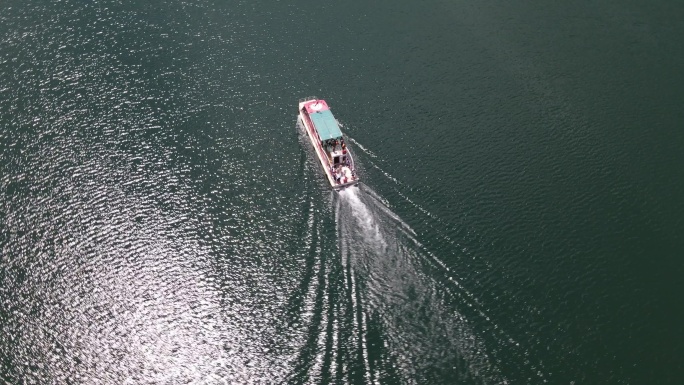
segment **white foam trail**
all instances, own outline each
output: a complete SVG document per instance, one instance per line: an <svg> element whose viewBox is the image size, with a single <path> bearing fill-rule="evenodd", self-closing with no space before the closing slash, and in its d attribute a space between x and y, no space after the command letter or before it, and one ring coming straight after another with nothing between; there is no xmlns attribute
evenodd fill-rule
<svg viewBox="0 0 684 385"><path fill-rule="evenodd" d="M365 153L374 158L377 158L377 156L372 152L370 150L363 146L355 140L347 135L347 139L349 140L362 150Z"/></svg>
<svg viewBox="0 0 684 385"><path fill-rule="evenodd" d="M363 237L366 245L374 245L379 251L387 247L387 243L380 231L380 227L373 215L365 204L361 200L359 196L360 192L359 188L351 188L340 191L340 195L350 208L349 212L352 214L355 219Z"/></svg>
<svg viewBox="0 0 684 385"><path fill-rule="evenodd" d="M391 210L392 204L364 184L360 184L358 188L340 193L337 208L342 213L336 213L341 254L359 277L358 282L367 282L367 290L358 290L368 297L365 308L377 311L387 325L395 325L387 329L400 333L403 329L404 335L396 337L398 341L408 342L412 336L420 336L420 331L406 331L405 314L393 313L386 309L405 308L405 313L411 313L422 299L435 308L433 320L436 329L442 328L446 340L450 342L457 357L469 363L467 377L481 378L482 383L509 383L493 362L498 359L496 349L489 355L482 339L470 326L477 325L480 330L489 330L487 338L496 340L500 346L508 346L519 352L520 344L508 332L495 323L488 314L487 306L480 301L477 294L468 290L448 264L422 244L414 230ZM429 232L470 256L471 252L462 246L463 239L452 239L453 225L448 223L413 200L406 192L414 190L378 166L387 162L353 138L347 139L360 149L360 155L369 155L362 159L393 183L388 184L401 198L427 217ZM407 350L398 354L402 357L411 357L409 352L419 350L408 344L397 342L394 347ZM414 345L428 347L427 338L416 338ZM411 373L416 362L407 359L406 373ZM445 300L451 303L458 303L462 311L454 310L452 305L445 305ZM543 379L543 373L531 365L530 369ZM432 352L426 352L428 358Z"/></svg>
<svg viewBox="0 0 684 385"><path fill-rule="evenodd" d="M341 191L335 206L340 252L347 264L355 300L354 307L362 315L354 321L364 345L362 354L365 362L369 361L366 336L367 330L366 319L372 314L382 322L385 335L383 339L406 379L418 378L435 365L450 367L460 359L468 363L465 367L453 370L464 376L480 378L482 383L505 383L498 369L493 363L482 340L472 328L464 315L445 304L444 287L433 278L435 272L426 272L425 261L436 260L435 268L442 272L447 268L436 256L425 250L416 238L416 233L391 210L384 199L366 186L362 188L349 188ZM466 306L478 305L457 283L455 297L464 301Z"/></svg>
<svg viewBox="0 0 684 385"><path fill-rule="evenodd" d="M405 230L409 232L414 236L416 236L415 232L412 228L390 209L390 205L388 201L371 189L362 185L362 192L367 194L376 201L375 203L378 208L382 210L384 214L388 216L397 223L401 225Z"/></svg>

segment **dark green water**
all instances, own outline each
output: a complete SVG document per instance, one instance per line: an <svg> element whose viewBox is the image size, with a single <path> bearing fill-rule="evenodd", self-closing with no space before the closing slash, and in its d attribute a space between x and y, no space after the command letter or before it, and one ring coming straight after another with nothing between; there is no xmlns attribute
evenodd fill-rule
<svg viewBox="0 0 684 385"><path fill-rule="evenodd" d="M479 2L429 0L360 2L248 1L145 2L7 1L0 6L0 379L9 384L333 383L349 384L681 384L684 380L684 150L684 47L684 5L667 1ZM296 121L296 100L311 94L327 100L348 135L364 184L338 194L331 192Z"/></svg>

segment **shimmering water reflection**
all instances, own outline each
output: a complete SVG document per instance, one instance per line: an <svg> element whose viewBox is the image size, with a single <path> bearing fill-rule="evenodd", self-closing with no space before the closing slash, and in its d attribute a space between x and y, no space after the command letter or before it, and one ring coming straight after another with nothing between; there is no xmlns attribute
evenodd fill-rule
<svg viewBox="0 0 684 385"><path fill-rule="evenodd" d="M684 144L681 105L684 9L674 2L624 2L376 1L372 2L234 1L6 0L0 6L0 381L12 384L230 383L445 384L680 384L682 376L681 277L684 184L679 176ZM330 191L307 141L295 126L296 100L310 94L325 98L344 127L364 185L337 194Z"/></svg>

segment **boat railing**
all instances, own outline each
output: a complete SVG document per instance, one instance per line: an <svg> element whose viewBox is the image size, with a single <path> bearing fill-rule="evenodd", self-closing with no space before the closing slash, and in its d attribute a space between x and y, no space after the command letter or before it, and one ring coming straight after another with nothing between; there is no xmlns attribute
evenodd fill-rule
<svg viewBox="0 0 684 385"><path fill-rule="evenodd" d="M298 102L300 103L305 102L309 100L317 100L319 99L315 96L308 96L310 97L300 98Z"/></svg>

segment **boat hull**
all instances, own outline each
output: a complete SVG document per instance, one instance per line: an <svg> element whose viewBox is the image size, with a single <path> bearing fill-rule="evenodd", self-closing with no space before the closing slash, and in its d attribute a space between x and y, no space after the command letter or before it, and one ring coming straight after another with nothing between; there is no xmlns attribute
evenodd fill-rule
<svg viewBox="0 0 684 385"><path fill-rule="evenodd" d="M358 179L354 174L353 170L346 166L342 167L349 169L345 171L348 175L352 175L351 180L347 177L347 183L340 179L340 182L336 181L332 166L327 153L320 141L314 124L306 112L303 111L305 104L317 99L302 99L299 104L299 120L307 135L326 177L332 188L337 190L358 184ZM351 158L351 153L348 154Z"/></svg>

